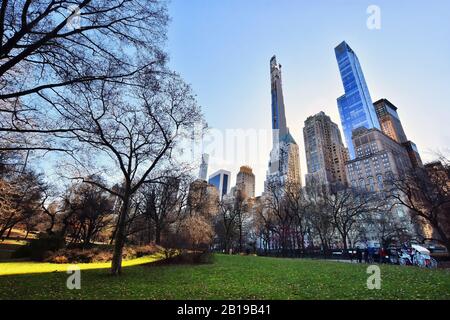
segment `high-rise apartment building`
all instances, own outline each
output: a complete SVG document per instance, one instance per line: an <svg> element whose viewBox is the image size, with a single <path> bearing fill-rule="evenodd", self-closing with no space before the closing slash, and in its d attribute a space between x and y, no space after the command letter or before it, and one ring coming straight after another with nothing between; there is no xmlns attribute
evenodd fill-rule
<svg viewBox="0 0 450 320"><path fill-rule="evenodd" d="M187 207L191 214L195 213L200 214L204 216L212 216L216 215L219 211L219 192L216 186L210 184L206 181L202 179L197 179L190 184L189 189L187 200Z"/></svg>
<svg viewBox="0 0 450 320"><path fill-rule="evenodd" d="M423 167L422 161L416 145L411 141L409 141L405 133L397 111L397 107L390 102L389 100L385 99L380 99L374 103L374 105L381 127L382 132L384 133L394 140L403 145L407 152L409 156L411 163L414 168L419 167Z"/></svg>
<svg viewBox="0 0 450 320"><path fill-rule="evenodd" d="M409 141L402 143L402 144L406 150L409 156L412 166L415 168L424 166L419 153L417 146L411 141Z"/></svg>
<svg viewBox="0 0 450 320"><path fill-rule="evenodd" d="M291 134L286 124L285 107L282 88L281 65L277 63L276 57L274 55L270 61L271 84L271 88L272 104L271 102L272 115L273 147L270 156L269 166L265 185L267 190L268 183L274 182L278 185L283 186L287 184L301 184L300 173L299 150L298 146Z"/></svg>
<svg viewBox="0 0 450 320"><path fill-rule="evenodd" d="M391 138L399 143L403 143L407 141L407 138L397 112L397 107L392 104L391 102L386 99L380 99L374 103L375 110L381 127L382 132L389 136Z"/></svg>
<svg viewBox="0 0 450 320"><path fill-rule="evenodd" d="M255 197L255 176L252 171L252 168L251 168L247 166L242 166L240 169L239 173L237 175L236 182L236 186L239 190L243 191L246 197L250 197L251 198Z"/></svg>
<svg viewBox="0 0 450 320"><path fill-rule="evenodd" d="M356 154L356 158L347 162L347 178L349 182L353 187L363 189L374 192L386 190L386 184L390 179L404 175L411 167L411 163L407 152L404 147L377 129L371 129L361 128L354 131L353 138L353 144Z"/></svg>
<svg viewBox="0 0 450 320"><path fill-rule="evenodd" d="M215 186L219 193L220 200L221 198L229 192L231 173L231 172L224 170L220 170L210 175L208 183L214 186Z"/></svg>
<svg viewBox="0 0 450 320"><path fill-rule="evenodd" d="M339 110L346 143L349 151L350 159L354 159L356 155L352 142L352 131L363 126L368 129L375 128L381 130L381 128L372 101L358 57L348 44L344 41L335 48L335 53L339 68L341 77L343 83L345 94L338 98L337 102Z"/></svg>
<svg viewBox="0 0 450 320"><path fill-rule="evenodd" d="M347 185L347 178L346 174L345 163L348 159L348 152L343 143L339 128L323 111L313 116L308 117L304 124L303 132L308 172L306 176L306 184L308 188L317 183L320 185L329 185L336 184Z"/></svg>

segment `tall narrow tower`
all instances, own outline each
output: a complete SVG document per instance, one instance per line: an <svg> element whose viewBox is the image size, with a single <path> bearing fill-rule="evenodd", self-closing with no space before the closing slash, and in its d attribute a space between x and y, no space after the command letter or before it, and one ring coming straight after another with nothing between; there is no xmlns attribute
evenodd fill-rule
<svg viewBox="0 0 450 320"><path fill-rule="evenodd" d="M281 65L277 63L276 56L273 56L270 61L271 85L272 109L272 124L274 143L276 139L279 141L282 137L288 133L286 122L285 109L282 87L281 69Z"/></svg>
<svg viewBox="0 0 450 320"><path fill-rule="evenodd" d="M199 179L206 181L207 179L208 164L209 160L209 155L205 153L201 155L203 156L202 157L201 162L199 170Z"/></svg>
<svg viewBox="0 0 450 320"><path fill-rule="evenodd" d="M353 130L362 127L369 129L374 128L381 130L380 126L370 94L358 58L355 53L345 41L335 47L335 53L339 68L344 88L345 94L337 99L338 106L345 138L351 159L355 158L355 151L352 142L352 136Z"/></svg>
<svg viewBox="0 0 450 320"><path fill-rule="evenodd" d="M269 166L265 186L266 191L270 185L284 186L290 184L301 185L300 173L299 150L298 146L294 139L290 133L286 123L285 107L282 88L281 65L277 63L276 56L273 56L270 61L271 85L271 94L273 142L273 147L270 156Z"/></svg>

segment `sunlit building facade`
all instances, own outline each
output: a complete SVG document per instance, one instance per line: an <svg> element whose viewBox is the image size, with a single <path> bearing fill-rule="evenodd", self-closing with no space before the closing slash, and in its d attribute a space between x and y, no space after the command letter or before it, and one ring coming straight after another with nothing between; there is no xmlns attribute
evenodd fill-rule
<svg viewBox="0 0 450 320"><path fill-rule="evenodd" d="M255 176L253 173L252 168L251 168L247 166L242 166L236 178L236 188L244 192L245 196L251 198L255 197Z"/></svg>
<svg viewBox="0 0 450 320"><path fill-rule="evenodd" d="M323 185L331 185L336 184L347 185L347 178L345 168L345 163L348 159L348 152L343 143L340 131L336 123L332 122L330 118L323 111L313 116L308 117L304 124L303 132L308 172L306 175L306 187L312 187L316 184Z"/></svg>
<svg viewBox="0 0 450 320"><path fill-rule="evenodd" d="M397 112L397 107L390 102L389 100L385 99L380 99L374 103L374 105L378 119L379 120L382 132L389 136L391 138L399 143L407 142L407 138L400 120L399 116Z"/></svg>
<svg viewBox="0 0 450 320"><path fill-rule="evenodd" d="M409 141L405 133L399 116L397 112L397 107L390 102L389 100L385 99L380 99L374 103L374 105L381 127L382 132L397 142L403 145L407 152L409 156L411 163L414 168L419 167L424 167L417 147L413 141Z"/></svg>
<svg viewBox="0 0 450 320"><path fill-rule="evenodd" d="M352 187L361 189L365 189L370 192L386 191L388 186L386 183L394 177L403 176L411 169L411 165L408 154L404 147L377 129L372 129L361 128L354 130L353 139L353 144L356 154L356 158L347 162L347 178Z"/></svg>

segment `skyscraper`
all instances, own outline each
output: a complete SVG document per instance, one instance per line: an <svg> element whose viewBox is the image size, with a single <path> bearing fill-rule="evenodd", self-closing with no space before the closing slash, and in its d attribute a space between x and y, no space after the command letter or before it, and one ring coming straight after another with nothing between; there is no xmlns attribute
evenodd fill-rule
<svg viewBox="0 0 450 320"><path fill-rule="evenodd" d="M273 56L270 61L271 84L272 110L272 124L273 134L274 140L279 139L288 133L286 122L285 109L282 87L281 69L281 65L277 63L276 56Z"/></svg>
<svg viewBox="0 0 450 320"><path fill-rule="evenodd" d="M422 167L424 166L419 153L417 146L412 141L408 141L403 143L402 144L408 153L411 163L411 164L413 168Z"/></svg>
<svg viewBox="0 0 450 320"><path fill-rule="evenodd" d="M348 151L344 146L338 126L323 112L321 112L313 116L307 117L303 131L308 172L306 176L306 183L307 187L311 187L316 183L323 185L330 185L338 183L343 185L347 185L347 180L345 168L345 163L348 159Z"/></svg>
<svg viewBox="0 0 450 320"><path fill-rule="evenodd" d="M219 170L211 175L209 178L209 184L214 185L219 192L219 196L221 200L222 199L224 195L228 194L230 182L231 172L224 170Z"/></svg>
<svg viewBox="0 0 450 320"><path fill-rule="evenodd" d="M271 85L271 93L272 99L271 103L272 115L273 147L270 156L269 166L265 186L266 191L269 182L274 182L278 185L282 186L288 183L293 184L301 184L300 175L299 150L296 142L290 133L286 123L285 108L282 88L281 65L277 63L276 56L273 56L270 61Z"/></svg>
<svg viewBox="0 0 450 320"><path fill-rule="evenodd" d="M375 110L381 127L382 131L391 138L399 143L403 143L407 141L407 138L397 112L397 107L390 102L386 99L380 99L374 103Z"/></svg>
<svg viewBox="0 0 450 320"><path fill-rule="evenodd" d="M359 128L353 132L353 144L357 154L356 158L347 162L347 178L352 187L364 189L371 191L382 191L386 189L386 182L395 177L399 177L404 176L411 167L411 163L407 152L403 146L388 136L377 129L373 129Z"/></svg>
<svg viewBox="0 0 450 320"><path fill-rule="evenodd" d="M218 213L219 209L218 203L219 197L219 192L216 186L210 184L206 181L201 179L197 179L190 184L189 189L187 200L187 206L191 214L194 213L205 215L214 215Z"/></svg>
<svg viewBox="0 0 450 320"><path fill-rule="evenodd" d="M416 145L411 141L409 141L405 133L397 111L397 107L390 102L389 100L385 99L380 99L374 103L374 105L381 127L382 132L397 142L402 144L405 149L407 150L411 163L414 168L423 166L421 158Z"/></svg>
<svg viewBox="0 0 450 320"><path fill-rule="evenodd" d="M246 196L251 198L255 197L255 176L252 171L252 168L251 168L247 166L242 166L240 169L239 173L237 175L236 181L236 185L237 189L243 191Z"/></svg>
<svg viewBox="0 0 450 320"><path fill-rule="evenodd" d="M199 172L199 179L204 180L206 181L207 179L208 164L209 160L209 155L205 153L201 155L203 156L202 157Z"/></svg>
<svg viewBox="0 0 450 320"><path fill-rule="evenodd" d="M381 130L381 129L363 73L357 56L347 43L344 41L335 48L335 53L339 68L341 77L343 83L345 94L338 98L337 102L339 110L346 143L349 150L350 158L354 159L356 155L352 142L352 131L363 126L368 129L375 128Z"/></svg>

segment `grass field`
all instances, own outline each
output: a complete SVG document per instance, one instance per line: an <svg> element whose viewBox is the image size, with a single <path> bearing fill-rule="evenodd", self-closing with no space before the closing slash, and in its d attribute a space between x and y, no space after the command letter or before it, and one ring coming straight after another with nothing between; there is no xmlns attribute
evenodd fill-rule
<svg viewBox="0 0 450 320"><path fill-rule="evenodd" d="M0 299L450 299L450 270L423 270L415 267L381 266L382 288L378 290L368 290L366 284L367 276L366 269L367 265L362 265L315 260L286 259L216 255L214 264L202 265L178 265L162 266L140 265L130 266L124 269L124 275L120 277L111 277L104 268L81 271L81 290L67 290L65 283L68 275L64 272L0 276ZM2 270L38 270L37 265L26 267L29 263L11 265L0 263L0 274L6 273Z"/></svg>

